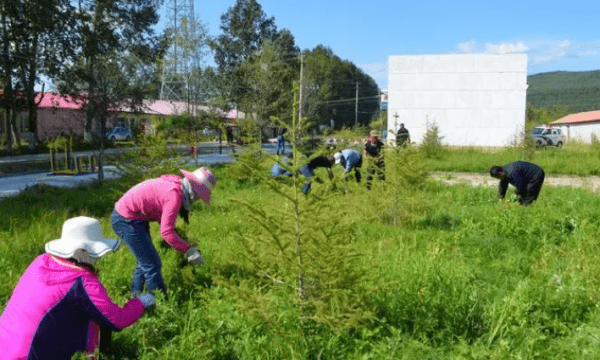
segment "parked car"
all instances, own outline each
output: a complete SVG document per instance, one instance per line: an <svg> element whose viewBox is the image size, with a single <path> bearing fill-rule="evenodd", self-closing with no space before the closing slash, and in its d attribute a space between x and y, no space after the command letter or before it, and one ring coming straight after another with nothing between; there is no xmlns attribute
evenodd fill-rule
<svg viewBox="0 0 600 360"><path fill-rule="evenodd" d="M565 138L563 134L561 129L547 126L540 126L534 128L532 135L533 135L533 139L537 147L556 146L557 148L561 148L565 142Z"/></svg>
<svg viewBox="0 0 600 360"><path fill-rule="evenodd" d="M203 136L216 136L218 135L218 131L216 129L208 128L204 128L201 133L202 133Z"/></svg>
<svg viewBox="0 0 600 360"><path fill-rule="evenodd" d="M132 139L132 135L131 131L127 128L123 127L115 127L111 129L106 133L106 138L114 142L115 141L129 141Z"/></svg>

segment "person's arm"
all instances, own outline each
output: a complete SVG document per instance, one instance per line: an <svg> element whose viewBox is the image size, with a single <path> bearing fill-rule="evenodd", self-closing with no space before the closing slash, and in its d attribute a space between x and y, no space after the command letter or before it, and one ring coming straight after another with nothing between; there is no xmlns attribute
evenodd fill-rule
<svg viewBox="0 0 600 360"><path fill-rule="evenodd" d="M90 276L85 276L78 279L76 294L78 301L78 307L91 317L93 322L101 326L109 328L115 331L119 331L134 324L144 313L144 303L137 297L130 300L121 308L110 299L105 288L97 278Z"/></svg>
<svg viewBox="0 0 600 360"><path fill-rule="evenodd" d="M178 235L175 229L175 225L180 208L183 206L183 200L181 194L177 193L173 191L170 198L163 206L162 214L160 224L160 232L163 239L173 248L183 253L189 250L190 245Z"/></svg>
<svg viewBox="0 0 600 360"><path fill-rule="evenodd" d="M498 195L500 199L503 199L505 197L508 187L508 181L506 178L499 181L498 191Z"/></svg>

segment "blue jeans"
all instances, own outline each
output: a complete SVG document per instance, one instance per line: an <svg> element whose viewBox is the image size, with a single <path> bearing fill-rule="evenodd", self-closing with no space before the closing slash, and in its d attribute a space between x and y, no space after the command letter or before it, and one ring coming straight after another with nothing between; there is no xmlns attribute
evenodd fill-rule
<svg viewBox="0 0 600 360"><path fill-rule="evenodd" d="M149 222L141 220L130 220L120 215L115 209L111 215L111 223L114 231L126 244L132 252L137 260L132 281L132 293L136 295L142 292L144 282L148 290L152 294L156 288L162 290L166 295L166 288L161 273L161 260L153 244L149 231Z"/></svg>
<svg viewBox="0 0 600 360"><path fill-rule="evenodd" d="M282 156L285 152L285 141L284 136L281 135L277 137L276 149L276 153L278 156L281 152Z"/></svg>
<svg viewBox="0 0 600 360"><path fill-rule="evenodd" d="M314 176L314 172L313 171L308 165L309 164L305 164L299 169L299 173L303 175L307 180L304 184L302 190L302 192L306 195L307 195L311 188L311 183L310 179Z"/></svg>

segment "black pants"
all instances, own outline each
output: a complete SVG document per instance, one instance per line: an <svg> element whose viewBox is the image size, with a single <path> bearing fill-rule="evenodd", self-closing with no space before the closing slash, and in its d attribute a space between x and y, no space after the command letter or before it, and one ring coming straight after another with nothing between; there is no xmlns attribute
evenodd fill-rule
<svg viewBox="0 0 600 360"><path fill-rule="evenodd" d="M528 205L532 203L537 199L545 178L545 174L543 172L537 179L533 180L528 183L524 192L519 195L521 195L520 204L524 205Z"/></svg>
<svg viewBox="0 0 600 360"><path fill-rule="evenodd" d="M371 185L371 182L373 178L373 175L377 175L378 179L384 182L385 178L384 168L384 164L383 160L378 162L373 165L375 166L371 166L365 171L367 172L366 183L367 189L370 189Z"/></svg>

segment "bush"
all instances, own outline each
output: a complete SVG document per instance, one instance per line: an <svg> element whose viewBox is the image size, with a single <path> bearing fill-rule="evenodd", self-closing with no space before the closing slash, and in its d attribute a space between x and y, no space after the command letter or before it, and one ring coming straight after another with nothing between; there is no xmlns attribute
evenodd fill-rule
<svg viewBox="0 0 600 360"><path fill-rule="evenodd" d="M427 128L422 140L422 142L419 149L423 154L425 158L441 158L443 154L443 150L440 139L439 134L439 127L435 122L427 122L426 126Z"/></svg>

